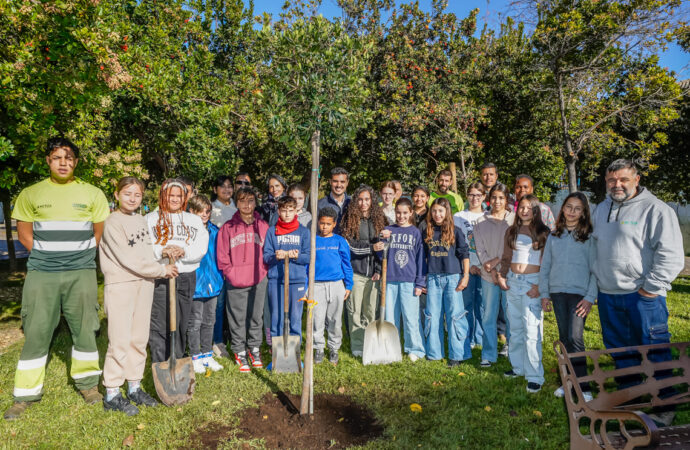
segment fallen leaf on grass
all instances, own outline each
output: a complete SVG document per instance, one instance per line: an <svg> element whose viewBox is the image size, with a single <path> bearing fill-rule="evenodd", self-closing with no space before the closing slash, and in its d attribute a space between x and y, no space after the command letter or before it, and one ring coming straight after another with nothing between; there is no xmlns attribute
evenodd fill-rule
<svg viewBox="0 0 690 450"><path fill-rule="evenodd" d="M544 425L548 427L549 426L551 425L550 422L546 422Z"/></svg>
<svg viewBox="0 0 690 450"><path fill-rule="evenodd" d="M362 382L361 385L362 386L366 386L366 383Z"/></svg>
<svg viewBox="0 0 690 450"><path fill-rule="evenodd" d="M465 376L467 375L463 372L459 372L458 375L459 376Z"/></svg>
<svg viewBox="0 0 690 450"><path fill-rule="evenodd" d="M422 411L422 406L416 403L414 403L410 405L410 408L412 412L421 413Z"/></svg>
<svg viewBox="0 0 690 450"><path fill-rule="evenodd" d="M242 398L237 399L241 402L244 402L244 399Z"/></svg>
<svg viewBox="0 0 690 450"><path fill-rule="evenodd" d="M222 402L220 400L216 400L212 402L211 405L214 406L218 405Z"/></svg>
<svg viewBox="0 0 690 450"><path fill-rule="evenodd" d="M125 447L129 447L133 445L134 441L134 435L129 435L123 440L122 445Z"/></svg>
<svg viewBox="0 0 690 450"><path fill-rule="evenodd" d="M207 377L207 378L211 376L212 372L210 368L207 368L204 376Z"/></svg>
<svg viewBox="0 0 690 450"><path fill-rule="evenodd" d="M512 410L509 413L509 414L511 417L515 417L519 414L516 411Z"/></svg>
<svg viewBox="0 0 690 450"><path fill-rule="evenodd" d="M141 430L145 429L145 425L142 423L141 423L137 425L137 429L140 430Z"/></svg>
<svg viewBox="0 0 690 450"><path fill-rule="evenodd" d="M180 407L175 411L180 412L182 412L182 408Z"/></svg>
<svg viewBox="0 0 690 450"><path fill-rule="evenodd" d="M485 406L484 410L488 412L492 411L492 408L491 407L487 405L488 406Z"/></svg>
<svg viewBox="0 0 690 450"><path fill-rule="evenodd" d="M12 437L16 437L17 433L16 431L12 430L10 434L11 434Z"/></svg>
<svg viewBox="0 0 690 450"><path fill-rule="evenodd" d="M540 418L542 417L542 413L540 411L536 410L535 411L534 409L533 414L536 416Z"/></svg>
<svg viewBox="0 0 690 450"><path fill-rule="evenodd" d="M337 420L339 422L343 422L344 421L344 417L342 417Z"/></svg>
<svg viewBox="0 0 690 450"><path fill-rule="evenodd" d="M341 386L341 387L338 388L338 392L342 394L344 394L345 390L345 388Z"/></svg>

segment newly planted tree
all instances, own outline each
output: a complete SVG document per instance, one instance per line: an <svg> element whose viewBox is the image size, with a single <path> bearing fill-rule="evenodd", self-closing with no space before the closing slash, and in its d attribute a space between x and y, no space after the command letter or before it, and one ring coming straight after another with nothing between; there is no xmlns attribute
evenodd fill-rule
<svg viewBox="0 0 690 450"><path fill-rule="evenodd" d="M280 159L293 173L303 171L311 154L310 141L317 155L321 148L325 158L338 149L351 144L359 130L368 123L369 115L364 107L369 91L366 81L366 57L370 49L359 40L347 34L342 24L330 22L321 16L282 20L276 24L265 23L257 38L263 63L259 73L261 84L259 95L263 100L270 138L276 149L280 148L280 153L273 156ZM312 315L308 314L303 388L300 412L306 414L312 411L313 332ZM310 270L308 300L313 300L313 274ZM314 219L312 227L312 240L316 232ZM311 198L318 197L318 191L310 192ZM311 161L317 167L319 161ZM319 141L324 143L319 149Z"/></svg>

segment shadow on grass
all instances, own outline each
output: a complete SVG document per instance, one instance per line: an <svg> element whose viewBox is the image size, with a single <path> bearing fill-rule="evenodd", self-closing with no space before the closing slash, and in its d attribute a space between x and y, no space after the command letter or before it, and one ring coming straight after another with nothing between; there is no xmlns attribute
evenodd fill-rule
<svg viewBox="0 0 690 450"><path fill-rule="evenodd" d="M261 381L276 395L279 400L286 408L290 414L299 414L299 409L294 405L285 392L280 389L276 383L269 379L263 371L255 371L254 373L257 378Z"/></svg>

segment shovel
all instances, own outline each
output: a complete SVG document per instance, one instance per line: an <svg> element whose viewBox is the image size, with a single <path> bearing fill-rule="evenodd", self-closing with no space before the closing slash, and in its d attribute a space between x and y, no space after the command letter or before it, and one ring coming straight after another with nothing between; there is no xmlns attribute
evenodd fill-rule
<svg viewBox="0 0 690 450"><path fill-rule="evenodd" d="M195 387L195 376L191 357L177 359L175 346L177 330L176 327L176 282L175 278L170 278L169 283L170 331L170 356L167 361L152 363L152 371L155 388L161 402L167 406L180 405L186 403L191 400ZM171 258L171 263L175 262Z"/></svg>
<svg viewBox="0 0 690 450"><path fill-rule="evenodd" d="M380 315L379 320L372 322L365 328L362 358L363 365L378 364L386 364L402 361L402 353L398 330L393 323L384 321L386 289L388 249L389 244L385 244L383 255L381 285Z"/></svg>
<svg viewBox="0 0 690 450"><path fill-rule="evenodd" d="M301 348L301 340L299 336L295 336L289 335L290 324L289 313L289 259L286 255L284 262L284 314L283 335L272 338L272 370L277 373L295 373L301 371L301 362L300 358Z"/></svg>

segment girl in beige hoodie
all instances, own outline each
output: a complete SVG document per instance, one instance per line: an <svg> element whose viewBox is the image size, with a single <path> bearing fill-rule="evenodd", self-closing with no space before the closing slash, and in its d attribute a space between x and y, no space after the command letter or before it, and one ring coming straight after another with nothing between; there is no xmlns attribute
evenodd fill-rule
<svg viewBox="0 0 690 450"><path fill-rule="evenodd" d="M106 219L103 236L100 245L100 264L104 277L104 306L108 321L108 347L104 363L103 382L106 389L104 409L124 412L128 415L138 414L138 409L132 402L138 405L154 406L158 403L140 388L146 361L146 348L148 340L154 284L154 278L177 277L178 271L174 265L163 265L156 261L146 221L137 211L142 201L144 190L143 182L134 177L124 177L118 184L115 195L120 207ZM127 399L122 396L120 389L125 380L129 381Z"/></svg>

